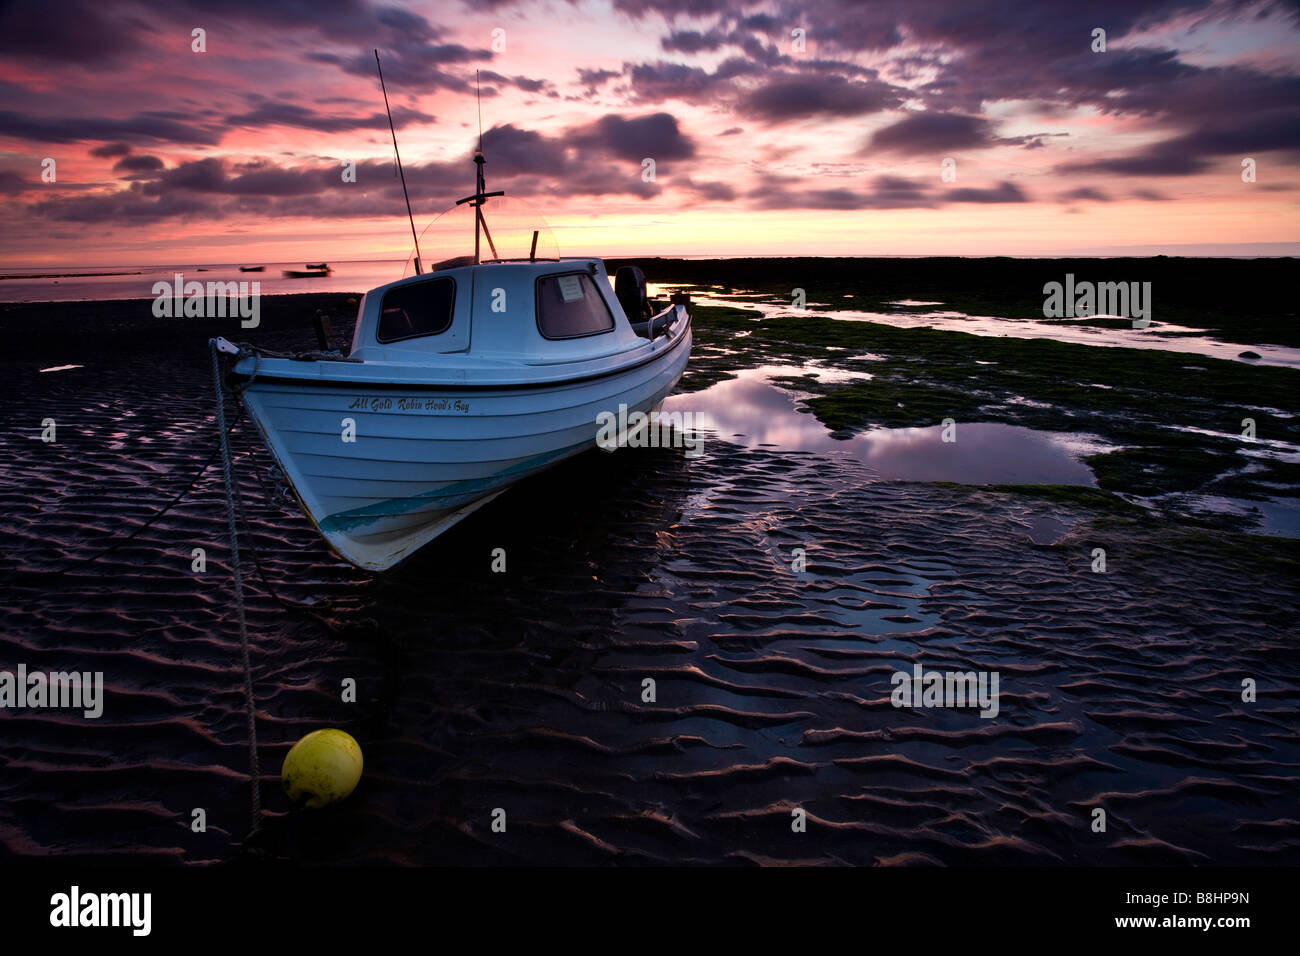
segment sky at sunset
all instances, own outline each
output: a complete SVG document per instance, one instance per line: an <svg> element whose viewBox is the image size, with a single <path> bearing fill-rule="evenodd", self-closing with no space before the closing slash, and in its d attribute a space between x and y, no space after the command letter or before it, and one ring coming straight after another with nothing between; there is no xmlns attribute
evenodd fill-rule
<svg viewBox="0 0 1300 956"><path fill-rule="evenodd" d="M405 258L412 244L371 49L379 48L418 229L473 187L476 135L475 71L480 71L488 187L525 200L546 217L564 255L817 255L1300 254L1300 9L1293 3L1220 0L1102 0L1074 3L889 0L507 0L392 3L363 0L172 0L168 3L0 0L0 267ZM1245 158L1254 159L1255 182L1242 182ZM1094 52L1096 29L1105 30L1105 52ZM345 161L355 162L356 182L344 182ZM196 27L207 49L193 51Z"/></svg>

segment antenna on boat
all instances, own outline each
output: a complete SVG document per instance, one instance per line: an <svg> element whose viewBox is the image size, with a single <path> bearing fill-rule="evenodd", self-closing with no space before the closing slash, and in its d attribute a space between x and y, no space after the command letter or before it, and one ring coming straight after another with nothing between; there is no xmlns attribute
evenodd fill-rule
<svg viewBox="0 0 1300 956"><path fill-rule="evenodd" d="M483 154L482 146L481 87L479 83L479 73L476 69L476 88L478 96L479 144L472 159L477 164L476 191L474 195L457 200L456 205L470 203L475 209L475 244L474 263L480 265L480 233L486 237L494 259L499 257L482 211L482 207L490 197L503 196L505 191L485 192L484 165L486 161Z"/></svg>
<svg viewBox="0 0 1300 956"><path fill-rule="evenodd" d="M374 52L387 114L394 147L395 155L406 203L415 249L414 267L417 275L422 274L420 252L406 185L395 134L395 130L387 97L378 50L375 48Z"/></svg>

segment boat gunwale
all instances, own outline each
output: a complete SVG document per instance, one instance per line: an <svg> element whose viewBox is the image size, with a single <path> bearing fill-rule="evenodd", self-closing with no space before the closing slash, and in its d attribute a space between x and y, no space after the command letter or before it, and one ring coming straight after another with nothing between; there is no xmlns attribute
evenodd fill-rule
<svg viewBox="0 0 1300 956"><path fill-rule="evenodd" d="M632 362L615 368L567 378L495 383L474 383L396 382L388 380L367 380L351 378L281 375L258 364L252 372L242 372L232 369L228 380L236 386L263 384L328 387L332 388L451 391L509 391L553 388L605 379L635 370L660 359L675 351L688 336L692 325L692 317L687 309L684 324L665 348ZM357 364L339 362L340 366ZM557 362L544 367L554 368ZM319 363L330 359L318 359Z"/></svg>

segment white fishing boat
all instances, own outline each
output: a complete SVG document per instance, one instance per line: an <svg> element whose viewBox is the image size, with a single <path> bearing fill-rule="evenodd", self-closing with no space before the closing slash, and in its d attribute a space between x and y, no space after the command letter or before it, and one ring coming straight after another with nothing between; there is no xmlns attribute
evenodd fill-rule
<svg viewBox="0 0 1300 956"><path fill-rule="evenodd" d="M472 228L474 248L424 271L416 238L412 275L369 291L361 301L348 354L319 352L288 358L243 348L231 372L231 380L305 513L339 556L360 567L379 571L395 565L516 482L596 446L603 414L650 413L671 393L687 365L692 339L688 299L680 297L652 316L641 271L625 267L612 288L601 258L560 258L544 224L497 226L495 211L510 204L485 191L481 148L475 155L478 189L430 227L438 236L459 230L465 244Z"/></svg>

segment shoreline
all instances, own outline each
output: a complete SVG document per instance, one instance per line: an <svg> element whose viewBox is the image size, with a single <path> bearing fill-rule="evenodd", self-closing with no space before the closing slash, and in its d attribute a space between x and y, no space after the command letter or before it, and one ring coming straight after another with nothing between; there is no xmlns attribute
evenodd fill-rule
<svg viewBox="0 0 1300 956"><path fill-rule="evenodd" d="M1300 314L1290 288L1299 260L1294 257L1235 258L1150 256L1018 258L1012 257L823 257L791 256L722 258L612 257L603 257L610 277L624 264L640 267L650 283L694 285L719 290L723 297L740 291L790 299L796 289L804 290L810 311L844 308L866 311L897 312L919 307L897 304L901 301L938 301L943 307L966 315L1045 320L1046 285L1072 276L1081 283L1138 283L1151 289L1152 320L1161 325L1203 330L1206 335L1231 344L1300 347ZM60 303L148 301L150 296L123 298L32 298L0 304L0 308ZM263 298L311 295L362 294L374 285L360 276L355 290L261 291ZM1052 320L1102 328L1113 320L1103 317L1082 315ZM247 281L267 274L230 272L229 276ZM223 281L226 271L204 272L210 281Z"/></svg>
<svg viewBox="0 0 1300 956"><path fill-rule="evenodd" d="M125 298L65 299L43 300L26 300L14 302L0 302L0 317L9 309L18 307L27 308L42 306L66 307L79 304L84 305L99 306L119 304L140 303L150 304L155 300L156 296L134 296ZM365 290L353 291L334 291L274 292L259 293L260 298L274 298L281 299L318 296L360 297L365 294Z"/></svg>
<svg viewBox="0 0 1300 956"><path fill-rule="evenodd" d="M0 281L28 279L61 278L83 278L117 276L134 275L143 275L145 270L135 270L133 271L116 271L76 273L24 273L6 274L0 273Z"/></svg>

